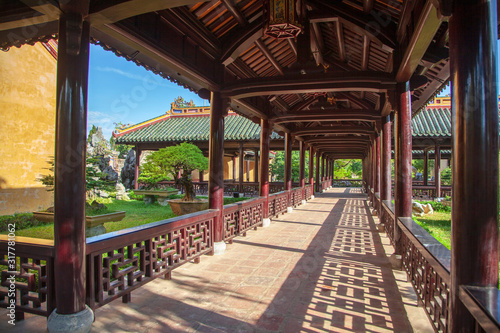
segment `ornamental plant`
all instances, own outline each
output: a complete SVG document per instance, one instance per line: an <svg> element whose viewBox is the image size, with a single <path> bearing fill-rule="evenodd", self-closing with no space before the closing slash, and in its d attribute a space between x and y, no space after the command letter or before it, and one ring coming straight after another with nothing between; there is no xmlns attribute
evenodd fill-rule
<svg viewBox="0 0 500 333"><path fill-rule="evenodd" d="M191 173L195 170L208 170L208 158L204 157L200 149L196 146L185 142L178 145L160 149L148 156L142 170L146 172L148 177L160 179L168 177L174 178L176 185L180 185L184 187L185 194L181 201L195 201L196 197L191 177Z"/></svg>

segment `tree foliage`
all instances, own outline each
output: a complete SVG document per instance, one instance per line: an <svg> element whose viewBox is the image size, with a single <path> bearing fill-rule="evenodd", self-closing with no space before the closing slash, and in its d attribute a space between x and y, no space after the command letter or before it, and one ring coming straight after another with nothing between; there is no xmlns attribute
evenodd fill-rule
<svg viewBox="0 0 500 333"><path fill-rule="evenodd" d="M191 174L194 170L208 170L208 158L204 157L200 149L195 145L188 143L182 143L179 145L163 148L153 153L146 158L146 162L141 169L145 176L160 179L164 179L170 177L174 178L176 184L182 185L185 189L185 195L182 201L191 201L195 199L195 195L194 188L192 183Z"/></svg>
<svg viewBox="0 0 500 333"><path fill-rule="evenodd" d="M284 181L285 151L277 151L276 154L269 167L270 172L274 181ZM300 151L292 151L292 182L299 182L300 162ZM309 153L310 152L306 151L305 160L305 177L307 177L309 171L309 167L308 160Z"/></svg>

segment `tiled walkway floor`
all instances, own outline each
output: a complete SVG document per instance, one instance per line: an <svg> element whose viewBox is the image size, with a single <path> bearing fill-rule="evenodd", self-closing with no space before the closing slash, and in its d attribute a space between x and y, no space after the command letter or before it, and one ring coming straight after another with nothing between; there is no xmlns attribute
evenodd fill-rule
<svg viewBox="0 0 500 333"><path fill-rule="evenodd" d="M201 263L185 265L174 271L171 280L158 279L132 293L132 303L123 304L118 300L97 310L93 332L399 332L413 332L406 312L423 311L412 305L400 296L411 292L410 288L398 286L373 219L369 214L366 198L358 189L331 189L316 198L273 221L270 227L248 232L246 237L238 237L222 256L202 257ZM31 317L22 324L18 324L15 329L24 332L45 331L45 318ZM430 326L414 330L420 332L430 330ZM0 330L5 327L2 320Z"/></svg>

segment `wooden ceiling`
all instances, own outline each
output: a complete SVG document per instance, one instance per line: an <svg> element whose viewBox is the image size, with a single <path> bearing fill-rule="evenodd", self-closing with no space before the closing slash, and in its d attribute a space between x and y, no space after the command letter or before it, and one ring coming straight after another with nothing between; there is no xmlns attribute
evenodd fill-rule
<svg viewBox="0 0 500 333"><path fill-rule="evenodd" d="M297 39L277 40L262 34L266 24L265 1L251 0L215 0L203 2L188 0L105 0L78 1L87 7L94 42L168 79L194 91L205 89L220 91L231 100L231 108L257 122L261 118L271 119L275 130L292 133L296 139L301 140L336 158L363 156L367 153L371 138L380 127L380 118L390 113L397 104L396 86L398 82L410 81L413 88L412 109L415 115L449 79L448 50L448 25L445 7L448 1L414 0L347 0L341 1L303 0L304 31ZM8 0L0 3L0 47L4 49L41 40L57 33L57 20L62 8L57 0Z"/></svg>

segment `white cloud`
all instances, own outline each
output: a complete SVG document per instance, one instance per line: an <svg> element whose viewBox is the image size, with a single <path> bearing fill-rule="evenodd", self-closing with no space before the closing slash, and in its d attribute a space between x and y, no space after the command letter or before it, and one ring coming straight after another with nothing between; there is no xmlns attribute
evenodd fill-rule
<svg viewBox="0 0 500 333"><path fill-rule="evenodd" d="M97 111L88 111L87 120L87 135L94 124L97 127L101 127L105 138L110 138L115 128L115 123L118 123L120 121L119 117L101 112Z"/></svg>
<svg viewBox="0 0 500 333"><path fill-rule="evenodd" d="M168 87L168 86L164 81L163 83L164 79L157 75L151 72L146 72L146 74L142 76L130 73L117 68L107 66L103 67L98 66L96 69L97 71L113 73L126 77L130 79L139 81L144 82L147 84L154 84L159 86Z"/></svg>

